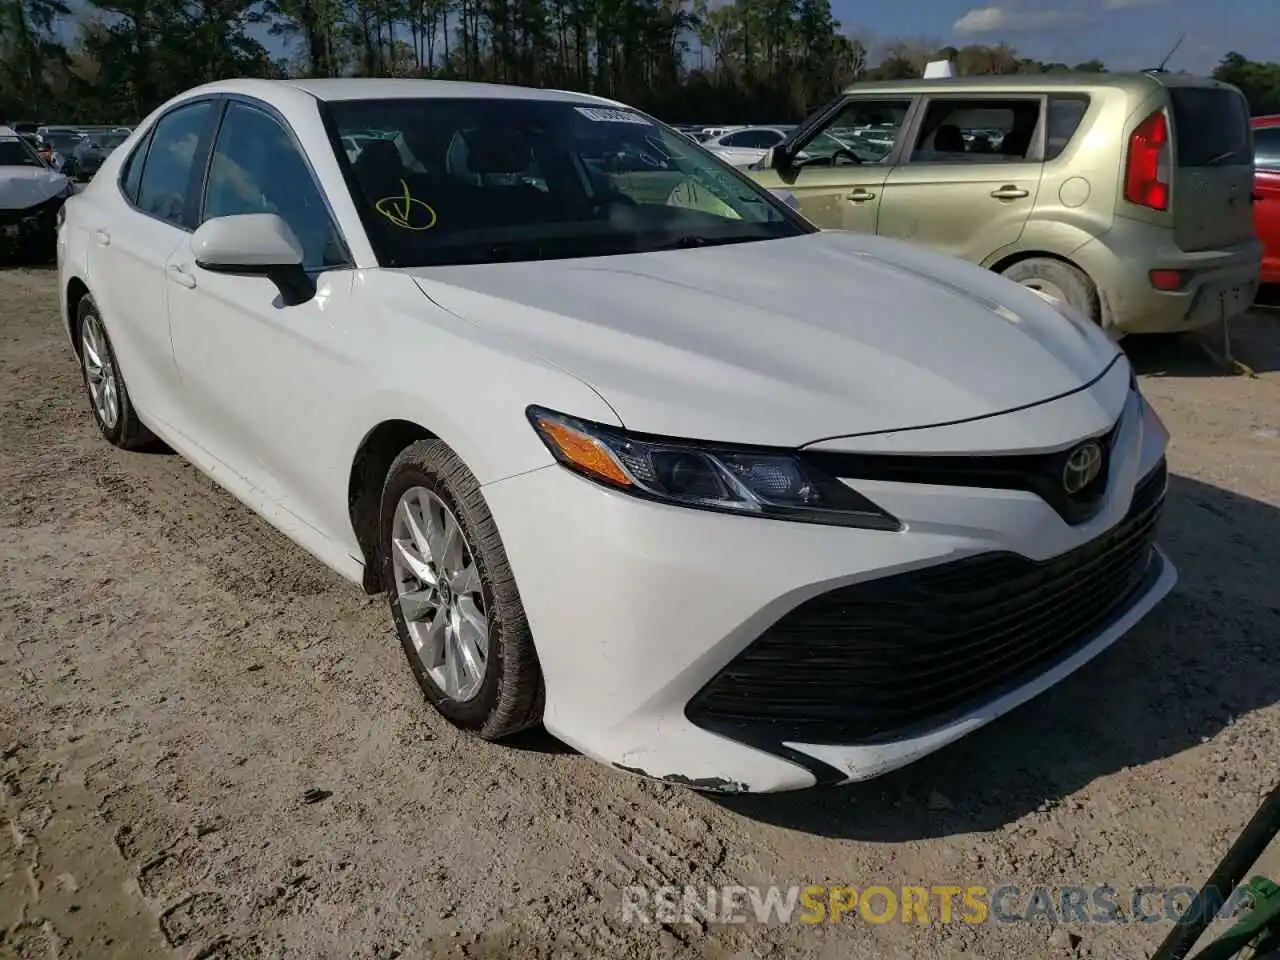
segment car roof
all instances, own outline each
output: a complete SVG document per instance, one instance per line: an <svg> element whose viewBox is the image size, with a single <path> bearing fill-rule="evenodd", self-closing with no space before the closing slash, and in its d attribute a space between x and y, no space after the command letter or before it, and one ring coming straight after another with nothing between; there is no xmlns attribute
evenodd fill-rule
<svg viewBox="0 0 1280 960"><path fill-rule="evenodd" d="M1005 90L1016 91L1069 88L1081 89L1106 87L1132 90L1157 84L1168 87L1229 87L1222 82L1198 76L1152 71L1129 73L1072 73L1050 74L976 75L945 78L862 82L846 88L843 95L890 91L926 94L933 93Z"/></svg>
<svg viewBox="0 0 1280 960"><path fill-rule="evenodd" d="M1255 128L1264 127L1280 126L1280 114L1272 114L1253 117L1251 123Z"/></svg>
<svg viewBox="0 0 1280 960"><path fill-rule="evenodd" d="M446 98L500 99L548 101L619 107L624 105L609 99L575 92L475 82L416 79L356 78L326 78L283 80L242 79L214 82L189 90L169 102L176 103L199 95L220 94L238 94L258 98L279 107L298 106L305 99L326 101Z"/></svg>

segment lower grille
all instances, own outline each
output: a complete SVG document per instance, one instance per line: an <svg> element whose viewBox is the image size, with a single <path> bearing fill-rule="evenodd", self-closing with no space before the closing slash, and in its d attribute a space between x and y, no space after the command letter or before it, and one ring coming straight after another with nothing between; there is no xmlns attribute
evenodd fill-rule
<svg viewBox="0 0 1280 960"><path fill-rule="evenodd" d="M869 743L902 737L914 728L934 727L951 716L1022 683L1086 645L1145 582L1168 479L1163 461L1138 484L1130 510L1121 522L1095 540L1042 563L1011 553L991 553L842 588L809 600L779 620L708 683L686 706L686 715L695 725L744 741L779 743L785 740L844 744Z"/></svg>

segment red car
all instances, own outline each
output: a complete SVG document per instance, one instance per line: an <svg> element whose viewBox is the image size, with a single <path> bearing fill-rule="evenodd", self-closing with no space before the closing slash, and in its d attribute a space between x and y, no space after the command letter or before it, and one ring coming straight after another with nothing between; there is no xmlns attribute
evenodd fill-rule
<svg viewBox="0 0 1280 960"><path fill-rule="evenodd" d="M1280 284L1280 114L1253 118L1255 149L1255 228L1264 246L1261 283Z"/></svg>

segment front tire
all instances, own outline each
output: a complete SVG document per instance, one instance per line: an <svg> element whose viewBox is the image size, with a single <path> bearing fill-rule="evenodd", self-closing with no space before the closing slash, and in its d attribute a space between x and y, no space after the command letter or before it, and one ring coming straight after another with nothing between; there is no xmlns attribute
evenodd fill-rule
<svg viewBox="0 0 1280 960"><path fill-rule="evenodd" d="M1056 259L1041 257L1033 257L1014 263L1002 272L1003 277L1065 302L1096 323L1101 323L1101 308L1095 284L1085 273L1072 265Z"/></svg>
<svg viewBox="0 0 1280 960"><path fill-rule="evenodd" d="M422 440L408 447L394 460L384 484L380 509L380 553L382 576L399 637L415 677L429 702L450 722L489 741L499 739L540 723L543 703L543 682L527 620L499 533L474 476L448 446L437 440Z"/></svg>
<svg viewBox="0 0 1280 960"><path fill-rule="evenodd" d="M155 442L155 437L138 418L104 324L92 298L85 295L78 305L76 321L82 376L95 422L104 438L117 447L128 450L145 448Z"/></svg>

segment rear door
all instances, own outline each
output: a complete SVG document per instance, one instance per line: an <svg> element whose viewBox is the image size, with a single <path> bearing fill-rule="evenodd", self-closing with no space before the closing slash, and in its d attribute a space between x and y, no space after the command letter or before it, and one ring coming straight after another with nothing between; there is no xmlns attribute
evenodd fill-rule
<svg viewBox="0 0 1280 960"><path fill-rule="evenodd" d="M1211 86L1172 86L1168 88L1173 125L1174 172L1172 197L1175 241L1183 251L1218 250L1246 242L1254 236L1254 218L1250 201L1254 177L1254 153L1247 102L1237 90L1225 85Z"/></svg>
<svg viewBox="0 0 1280 960"><path fill-rule="evenodd" d="M1273 126L1259 127L1254 130L1255 161L1254 208L1254 220L1257 233L1263 244L1262 283L1280 283L1280 124Z"/></svg>
<svg viewBox="0 0 1280 960"><path fill-rule="evenodd" d="M125 163L119 184L98 184L84 195L83 222L89 232L88 271L93 293L135 403L145 412L182 430L184 423L181 385L172 352L168 315L169 284L165 274L168 257L189 237L193 177L203 157L215 106L212 100L185 101L161 116Z"/></svg>
<svg viewBox="0 0 1280 960"><path fill-rule="evenodd" d="M912 133L911 149L891 172L884 186L877 233L886 236L919 243L977 263L1018 240L1037 200L1043 166L1045 98L1039 94L976 96L971 94L931 97Z"/></svg>

